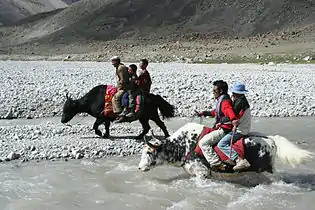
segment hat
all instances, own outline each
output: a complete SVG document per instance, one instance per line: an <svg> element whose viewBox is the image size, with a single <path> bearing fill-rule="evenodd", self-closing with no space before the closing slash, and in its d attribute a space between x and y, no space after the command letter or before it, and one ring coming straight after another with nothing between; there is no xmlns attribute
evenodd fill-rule
<svg viewBox="0 0 315 210"><path fill-rule="evenodd" d="M232 89L232 93L240 94L244 94L248 92L249 91L245 89L245 85L244 84L237 81L234 83L234 85Z"/></svg>
<svg viewBox="0 0 315 210"><path fill-rule="evenodd" d="M121 59L117 56L114 56L110 59L111 61L115 60L119 60Z"/></svg>

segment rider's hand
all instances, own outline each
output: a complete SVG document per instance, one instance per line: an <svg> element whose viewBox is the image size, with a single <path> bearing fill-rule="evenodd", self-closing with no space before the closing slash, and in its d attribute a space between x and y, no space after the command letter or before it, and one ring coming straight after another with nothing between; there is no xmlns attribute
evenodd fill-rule
<svg viewBox="0 0 315 210"><path fill-rule="evenodd" d="M233 126L236 127L239 125L239 120L233 120L232 123Z"/></svg>
<svg viewBox="0 0 315 210"><path fill-rule="evenodd" d="M195 110L195 111L194 115L199 117L204 116L204 114L201 110L201 112L199 112Z"/></svg>
<svg viewBox="0 0 315 210"><path fill-rule="evenodd" d="M222 124L221 123L218 123L215 125L215 129L219 129L220 128Z"/></svg>

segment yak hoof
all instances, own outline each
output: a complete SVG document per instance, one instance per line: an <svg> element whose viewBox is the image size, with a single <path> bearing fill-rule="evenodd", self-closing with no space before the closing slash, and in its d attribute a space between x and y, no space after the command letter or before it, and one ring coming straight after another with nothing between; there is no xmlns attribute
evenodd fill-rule
<svg viewBox="0 0 315 210"><path fill-rule="evenodd" d="M95 130L95 134L101 137L102 137L102 132L98 130Z"/></svg>
<svg viewBox="0 0 315 210"><path fill-rule="evenodd" d="M105 133L103 136L103 138L108 138L110 136L109 133Z"/></svg>

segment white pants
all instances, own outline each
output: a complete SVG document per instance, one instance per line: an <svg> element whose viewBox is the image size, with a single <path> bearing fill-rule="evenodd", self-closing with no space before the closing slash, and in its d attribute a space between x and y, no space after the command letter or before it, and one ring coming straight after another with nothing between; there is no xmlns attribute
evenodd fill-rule
<svg viewBox="0 0 315 210"><path fill-rule="evenodd" d="M225 135L224 130L220 128L217 130L215 130L210 133L205 135L199 142L199 145L202 151L204 156L210 165L215 163L219 161L219 158L215 151L214 152L213 146L219 142Z"/></svg>

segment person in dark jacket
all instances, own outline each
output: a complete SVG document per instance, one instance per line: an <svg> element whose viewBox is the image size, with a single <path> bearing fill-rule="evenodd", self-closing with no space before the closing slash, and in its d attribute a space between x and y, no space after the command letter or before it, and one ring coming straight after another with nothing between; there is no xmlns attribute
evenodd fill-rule
<svg viewBox="0 0 315 210"><path fill-rule="evenodd" d="M150 75L147 69L148 64L148 60L146 59L141 59L140 62L139 66L141 70L141 72L136 82L138 89L136 92L137 92L137 94L140 92L145 95L149 94L150 92L152 82L151 79ZM130 108L130 112L125 116L127 117L133 117L135 116L135 112L134 105L133 103ZM136 97L135 95L134 97ZM129 98L130 100L130 97Z"/></svg>
<svg viewBox="0 0 315 210"><path fill-rule="evenodd" d="M142 71L141 72L138 78L138 85L141 92L145 94L149 94L150 92L152 81L149 73L147 69L148 64L148 60L146 59L141 59L140 62L139 66Z"/></svg>
<svg viewBox="0 0 315 210"><path fill-rule="evenodd" d="M125 109L123 111L120 115L121 116L134 117L135 115L135 106L136 106L135 102L135 98L137 95L139 91L137 90L139 89L138 86L137 66L135 64L131 64L128 69L130 85L130 89L124 94L123 99L123 105L125 105ZM128 101L127 103L124 101Z"/></svg>
<svg viewBox="0 0 315 210"><path fill-rule="evenodd" d="M250 132L251 124L251 116L250 107L245 95L248 91L245 88L244 84L237 81L234 84L232 91L233 106L236 115L239 120L239 124L237 128L235 126L235 132L232 140L237 140L246 135ZM221 139L218 144L218 148L228 157L230 158L230 163L232 165L236 165L232 168L236 171L242 170L250 167L250 163L246 159L242 159L232 147L231 153L231 157L230 157L231 141L232 136L234 132L230 132Z"/></svg>

